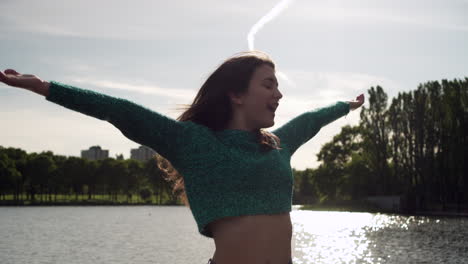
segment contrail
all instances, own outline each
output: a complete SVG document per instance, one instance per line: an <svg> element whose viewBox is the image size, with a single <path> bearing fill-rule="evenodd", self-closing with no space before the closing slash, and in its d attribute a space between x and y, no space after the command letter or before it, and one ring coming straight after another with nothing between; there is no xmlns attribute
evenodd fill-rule
<svg viewBox="0 0 468 264"><path fill-rule="evenodd" d="M253 50L254 48L254 37L257 32L267 23L273 19L277 16L285 9L286 9L293 0L282 0L276 5L264 16L255 24L253 26L250 30L247 38L248 42L249 50Z"/></svg>
<svg viewBox="0 0 468 264"><path fill-rule="evenodd" d="M255 35L264 25L272 20L277 16L285 9L289 6L290 3L294 1L295 0L282 0L277 4L264 16L256 23L253 25L248 34L247 38L249 49L250 51L254 50L254 41ZM295 86L294 82L293 82L283 73L279 71L277 71L278 76L281 78L287 83L292 86Z"/></svg>

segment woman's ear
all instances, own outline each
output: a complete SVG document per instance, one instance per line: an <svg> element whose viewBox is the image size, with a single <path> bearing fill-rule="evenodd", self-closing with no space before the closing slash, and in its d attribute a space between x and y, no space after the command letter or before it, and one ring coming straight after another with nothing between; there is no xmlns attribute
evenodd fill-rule
<svg viewBox="0 0 468 264"><path fill-rule="evenodd" d="M228 92L228 97L229 95L230 100L233 104L240 105L244 104L243 103L243 96L239 94L232 92Z"/></svg>

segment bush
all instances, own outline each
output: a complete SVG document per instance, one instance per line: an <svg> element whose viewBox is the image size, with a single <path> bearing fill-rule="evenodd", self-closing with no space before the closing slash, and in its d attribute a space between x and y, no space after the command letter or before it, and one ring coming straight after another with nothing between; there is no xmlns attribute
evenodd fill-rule
<svg viewBox="0 0 468 264"><path fill-rule="evenodd" d="M143 200L147 202L149 202L150 199L152 195L152 191L148 188L144 188L139 191L139 194L142 199Z"/></svg>

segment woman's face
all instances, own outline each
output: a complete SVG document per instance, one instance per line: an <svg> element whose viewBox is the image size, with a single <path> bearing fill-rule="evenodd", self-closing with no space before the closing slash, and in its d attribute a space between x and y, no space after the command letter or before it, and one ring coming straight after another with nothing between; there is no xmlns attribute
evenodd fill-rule
<svg viewBox="0 0 468 264"><path fill-rule="evenodd" d="M248 89L246 93L240 96L241 105L238 105L239 112L243 115L247 125L253 129L272 127L274 123L275 112L279 104L279 100L283 97L278 88L278 82L273 68L267 64L263 64L256 69L249 83Z"/></svg>

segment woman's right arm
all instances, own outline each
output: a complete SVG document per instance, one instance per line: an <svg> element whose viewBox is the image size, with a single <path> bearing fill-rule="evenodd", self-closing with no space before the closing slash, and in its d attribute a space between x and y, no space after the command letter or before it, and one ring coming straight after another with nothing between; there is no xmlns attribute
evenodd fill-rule
<svg viewBox="0 0 468 264"><path fill-rule="evenodd" d="M114 97L92 91L55 82L46 82L33 75L23 75L11 70L6 70L5 74L0 72L0 81L12 86L23 88L45 96L47 100L58 104L75 111L109 122L119 129L126 137L140 144L150 147L169 160L177 159L177 154L178 148L184 145L183 141L187 135L185 131L187 127L184 122L179 122L128 100Z"/></svg>
<svg viewBox="0 0 468 264"><path fill-rule="evenodd" d="M8 69L4 71L5 72L0 71L0 81L10 86L26 89L44 96L48 96L49 90L49 83L41 79L35 75L27 74L21 74L12 69Z"/></svg>

